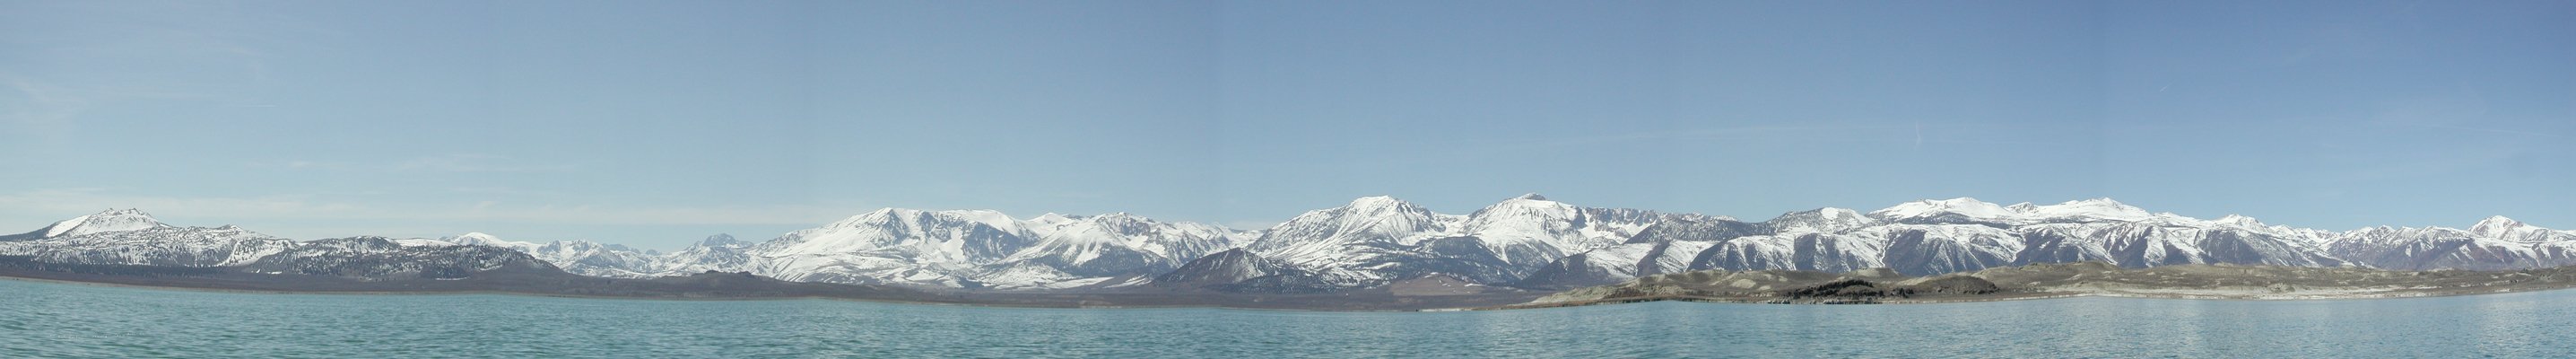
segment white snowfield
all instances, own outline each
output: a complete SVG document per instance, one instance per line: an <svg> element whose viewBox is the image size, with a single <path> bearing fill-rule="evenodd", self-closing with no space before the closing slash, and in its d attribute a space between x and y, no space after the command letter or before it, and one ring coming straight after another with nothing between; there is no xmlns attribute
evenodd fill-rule
<svg viewBox="0 0 2576 359"><path fill-rule="evenodd" d="M1999 205L1968 198L1915 201L1867 212L1838 208L1791 212L1763 222L1741 222L1727 217L1574 206L1530 193L1462 215L1441 214L1388 196L1364 197L1339 207L1309 211L1265 230L1247 231L1187 222L1165 222L1124 213L1089 216L1045 214L1021 220L996 211L881 209L753 244L720 234L681 251L665 253L587 241L519 242L477 233L434 239L394 239L407 247L486 246L513 249L577 274L629 278L694 274L707 271L744 272L794 281L1014 289L1051 289L1147 285L1162 277L1239 282L1271 276L1310 276L1294 282L1334 287L1364 287L1437 274L1481 284L1564 285L1613 282L1652 274L1707 269L1844 271L1883 267L1918 276L2038 263L2103 261L2126 267L2222 263L2300 266L2357 266L2407 270L2535 268L2576 264L2576 232L2536 227L2498 215L2464 229L2380 227L2335 231L2269 225L2238 214L2207 220L2145 210L2108 199L2088 199L2049 205ZM230 227L171 227L135 210L112 210L59 222L24 234L0 237L0 255L34 256L35 261L231 267L290 250L301 244Z"/></svg>
<svg viewBox="0 0 2576 359"><path fill-rule="evenodd" d="M334 275L363 275L416 270L430 266L462 266L489 269L512 263L508 259L482 256L500 251L405 250L404 245L378 238L352 238L302 242L278 238L231 226L211 227L181 227L165 225L139 210L111 210L74 218L28 233L0 237L0 255L26 256L35 261L60 263L200 267L241 267L277 260L271 267L293 264L295 259L323 257L339 259L325 262L348 264L341 260L369 256L385 258L437 259L414 262L392 262L370 265L332 267L351 271ZM435 241L408 241L425 245Z"/></svg>
<svg viewBox="0 0 2576 359"><path fill-rule="evenodd" d="M43 237L62 237L86 235L96 233L128 231L167 227L148 215L136 209L116 210L111 209L100 213L81 216L58 222L41 230L44 234Z"/></svg>

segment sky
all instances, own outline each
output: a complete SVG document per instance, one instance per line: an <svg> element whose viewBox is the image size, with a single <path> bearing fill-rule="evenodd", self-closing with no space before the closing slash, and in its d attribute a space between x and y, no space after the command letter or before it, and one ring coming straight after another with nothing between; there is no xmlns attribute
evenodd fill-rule
<svg viewBox="0 0 2576 359"><path fill-rule="evenodd" d="M1750 220L1825 206L1870 210L1913 200L1970 197L2003 204L2109 197L2150 210L2206 218L2242 213L2275 224L2332 229L2382 225L2464 227L2492 214L2559 229L2576 227L2576 1L2401 2L2349 1L1534 2L502 1L383 2L310 1L0 1L0 168L0 225L29 229L109 208L140 208L173 225L234 225L285 238L439 237L477 231L523 241L581 239L673 250L715 232L759 240L883 207L999 210L1012 215L1125 213L1254 229L1363 196L1388 195L1456 215L1528 192L1579 205L1727 215Z"/></svg>

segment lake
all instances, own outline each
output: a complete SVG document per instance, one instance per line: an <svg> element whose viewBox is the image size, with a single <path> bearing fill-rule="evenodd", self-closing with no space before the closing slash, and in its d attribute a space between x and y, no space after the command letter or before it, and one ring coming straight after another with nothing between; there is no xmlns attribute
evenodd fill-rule
<svg viewBox="0 0 2576 359"><path fill-rule="evenodd" d="M1848 357L2275 357L2576 357L2576 290L2455 297L2308 301L2246 301L2085 298L1973 303L1857 306L1661 303L1502 311L1418 313L1316 312L1211 309L1050 309L970 307L816 300L738 301L656 301L485 295L338 295L199 292L0 280L0 357L1057 357Z"/></svg>

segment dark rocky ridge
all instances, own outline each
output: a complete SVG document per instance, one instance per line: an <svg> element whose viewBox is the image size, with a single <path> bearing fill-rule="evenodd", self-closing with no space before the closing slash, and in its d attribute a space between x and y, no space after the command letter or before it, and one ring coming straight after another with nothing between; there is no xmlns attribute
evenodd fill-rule
<svg viewBox="0 0 2576 359"><path fill-rule="evenodd" d="M1210 290L1225 292L1252 293L1305 293L1320 292L1329 287L1309 272L1279 264L1243 249L1231 249L1212 254L1189 262L1180 268L1153 278L1152 286L1163 288Z"/></svg>
<svg viewBox="0 0 2576 359"><path fill-rule="evenodd" d="M1248 293L1154 287L1049 291L988 291L783 281L744 273L705 272L693 275L642 279L628 279L579 276L548 267L512 266L473 272L462 278L430 278L419 276L364 278L330 275L260 273L245 267L195 267L52 263L21 256L0 256L0 277L169 288L261 292L383 294L493 293L553 296L711 300L816 298L917 303L1037 307L1213 307L1314 310L1413 310L1503 305L1527 301L1544 293L1475 286L1445 276L1395 282L1387 288L1355 289L1317 293Z"/></svg>
<svg viewBox="0 0 2576 359"><path fill-rule="evenodd" d="M1524 304L1496 308L1524 308L1671 300L1750 303L1823 304L1922 303L2083 296L2103 296L2226 299L2319 299L2436 296L2576 288L2576 267L2495 271L2395 271L2361 268L2324 268L2257 265L2182 265L2135 269L2095 262L1990 268L1982 271L1913 278L1884 269L1839 273L1786 270L1742 271L1701 271L1644 277L1623 283L1564 291Z"/></svg>
<svg viewBox="0 0 2576 359"><path fill-rule="evenodd" d="M903 288L789 282L737 273L703 273L698 275L649 279L617 279L574 275L548 267L507 267L473 272L459 278L395 277L355 277L336 275L261 273L246 267L188 267L132 265L74 264L39 262L24 256L0 256L0 277L174 288L274 292L325 293L507 293L536 295L684 299L834 298L935 303L964 303L963 298ZM446 273L440 270L418 272L430 276Z"/></svg>

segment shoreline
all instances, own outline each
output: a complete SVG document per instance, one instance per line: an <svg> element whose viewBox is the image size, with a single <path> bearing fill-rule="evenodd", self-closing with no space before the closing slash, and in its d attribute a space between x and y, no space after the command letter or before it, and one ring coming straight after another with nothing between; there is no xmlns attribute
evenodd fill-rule
<svg viewBox="0 0 2576 359"><path fill-rule="evenodd" d="M1599 306L1656 302L1685 302L1718 304L1807 305L1924 305L2062 299L2097 297L2104 298L2273 302L2302 301L2336 301L2466 296L2576 289L2576 285L2548 288L2495 288L2487 290L2457 290L2308 295L2295 297L2255 295L2227 295L2113 292L2035 292L1941 298L1843 301L1827 300L1796 301L1775 297L1736 297L1673 295L1601 299L1565 302L1410 309L1357 309L1245 307L1214 304L1172 305L1092 305L1070 304L947 302L875 299L814 295L762 297L757 296L718 297L588 295L489 290L345 291L321 290L279 290L138 284L0 275L0 280L110 288L244 294L339 295L359 296L378 295L432 296L441 295L486 295L576 299L666 301L780 301L813 300L885 304L991 308L1108 310L1129 309L1210 309L1281 312L1422 313L1541 309Z"/></svg>
<svg viewBox="0 0 2576 359"><path fill-rule="evenodd" d="M815 295L793 296L682 297L678 296L626 296L537 293L497 290L346 291L324 290L274 290L138 284L0 275L0 280L107 288L192 292L265 295L400 296L455 296L484 295L599 300L680 301L726 302L731 301L790 301L807 300L931 306L1026 309L1096 309L1109 310L1132 309L1212 309L1279 312L1340 312L1363 313L1428 312L1460 311L1467 308L1435 308L1404 310L1376 309L1333 309L1244 307L1209 304L1205 305L1091 305L1069 304L943 302L875 299Z"/></svg>
<svg viewBox="0 0 2576 359"><path fill-rule="evenodd" d="M2322 295L2292 298L2253 296L2097 292L2037 292L2006 295L1933 299L1907 299L1840 302L1822 301L1794 302L1790 299L1774 297L1731 297L1674 295L1616 298L1456 309L1465 311L1512 310L1581 307L1660 302L1683 302L1725 304L1802 305L1927 305L2085 298L2104 298L2205 301L2284 302L2305 301L2346 301L2471 296L2539 292L2576 289L2576 285L2564 287L2518 290L2511 287L2485 291L2456 291Z"/></svg>

